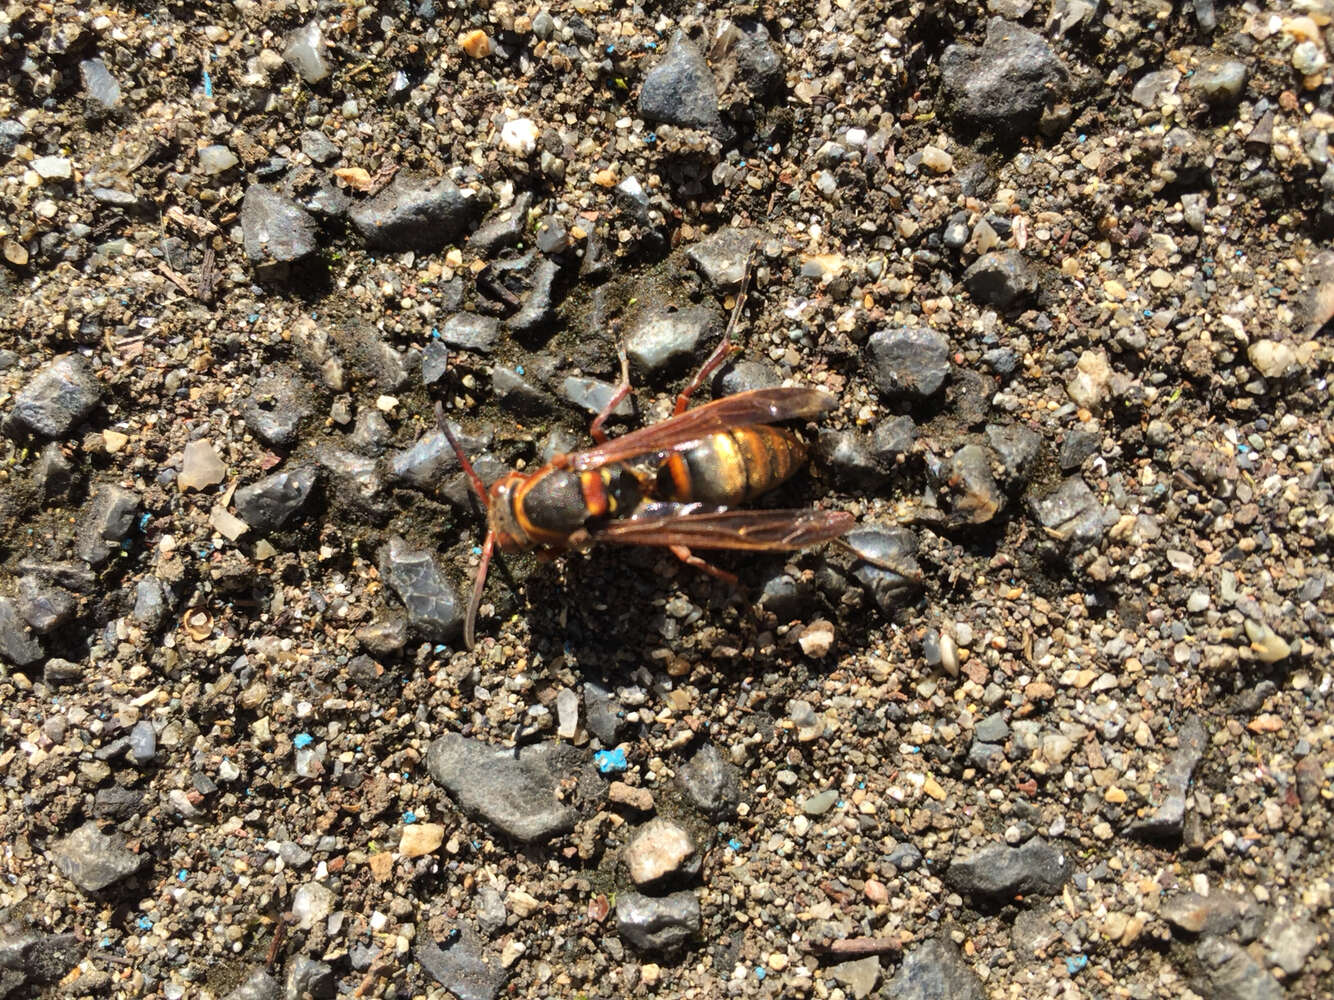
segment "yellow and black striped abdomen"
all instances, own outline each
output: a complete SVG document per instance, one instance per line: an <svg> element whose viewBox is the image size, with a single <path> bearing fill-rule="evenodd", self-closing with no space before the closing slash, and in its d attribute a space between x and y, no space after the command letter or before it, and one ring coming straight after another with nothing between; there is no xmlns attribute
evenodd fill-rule
<svg viewBox="0 0 1334 1000"><path fill-rule="evenodd" d="M806 447L787 429L765 425L758 425L707 435L689 449L671 454L659 469L657 480L658 495L664 499L680 502L697 502L719 506L732 506L751 500L776 487L796 473L806 460Z"/></svg>

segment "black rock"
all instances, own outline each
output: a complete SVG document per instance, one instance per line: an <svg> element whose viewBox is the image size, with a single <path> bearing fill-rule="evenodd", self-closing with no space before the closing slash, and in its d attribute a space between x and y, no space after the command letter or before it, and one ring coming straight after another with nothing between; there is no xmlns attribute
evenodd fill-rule
<svg viewBox="0 0 1334 1000"><path fill-rule="evenodd" d="M135 602L131 616L151 631L155 630L163 624L169 609L161 583L155 577L149 576L138 581L135 588Z"/></svg>
<svg viewBox="0 0 1334 1000"><path fill-rule="evenodd" d="M503 366L493 367L491 378L492 390L507 412L530 416L550 413L555 409L556 401L546 393L530 384L516 370Z"/></svg>
<svg viewBox="0 0 1334 1000"><path fill-rule="evenodd" d="M480 943L470 930L461 929L442 948L423 931L419 932L414 949L415 957L424 969L459 1000L495 1000L509 977L508 971L498 963L490 963L485 960Z"/></svg>
<svg viewBox="0 0 1334 1000"><path fill-rule="evenodd" d="M980 304L993 306L1001 310L1017 308L1031 301L1039 287L1037 278L1024 256L1016 250L990 251L981 256L964 272L963 283L974 300Z"/></svg>
<svg viewBox="0 0 1334 1000"><path fill-rule="evenodd" d="M645 74L639 97L639 113L647 121L665 123L688 128L713 129L721 124L716 86L713 76L702 54L684 32L678 31L673 35L665 58Z"/></svg>
<svg viewBox="0 0 1334 1000"><path fill-rule="evenodd" d="M16 603L19 613L36 634L45 635L66 624L72 619L77 608L77 599L66 590L34 574L27 574L20 578Z"/></svg>
<svg viewBox="0 0 1334 1000"><path fill-rule="evenodd" d="M120 822L130 819L139 813L143 805L143 793L138 790L117 785L111 785L97 791L94 797L94 806L93 815L97 818Z"/></svg>
<svg viewBox="0 0 1334 1000"><path fill-rule="evenodd" d="M461 189L448 179L399 174L382 192L351 210L348 217L369 248L393 251L435 250L455 240L478 221L488 206L488 198L469 189Z"/></svg>
<svg viewBox="0 0 1334 1000"><path fill-rule="evenodd" d="M50 848L51 859L57 868L85 893L95 893L135 873L144 859L126 848L122 836L103 834L95 822L89 821Z"/></svg>
<svg viewBox="0 0 1334 1000"><path fill-rule="evenodd" d="M689 247L685 251L687 257L710 286L721 292L732 291L739 287L748 261L759 241L759 233L755 230L726 227Z"/></svg>
<svg viewBox="0 0 1334 1000"><path fill-rule="evenodd" d="M952 860L946 875L946 882L959 893L999 902L1007 902L1017 895L1054 895L1060 892L1070 874L1069 862L1064 853L1041 838L1035 838L1017 847L997 843L984 848L969 856Z"/></svg>
<svg viewBox="0 0 1334 1000"><path fill-rule="evenodd" d="M585 720L585 727L607 748L615 746L628 726L624 710L620 703L610 691L595 682L587 681L584 685L583 693Z"/></svg>
<svg viewBox="0 0 1334 1000"><path fill-rule="evenodd" d="M1032 133L1039 123L1045 109L1063 98L1068 84L1068 73L1042 36L1022 26L997 17L989 22L986 38L981 48L956 44L949 47L940 58L940 70L944 102L959 119L982 128L1005 140Z"/></svg>
<svg viewBox="0 0 1334 1000"><path fill-rule="evenodd" d="M713 743L705 743L677 773L677 780L684 795L698 810L714 818L729 816L735 813L740 801L739 771L727 760Z"/></svg>
<svg viewBox="0 0 1334 1000"><path fill-rule="evenodd" d="M1054 492L1042 498L1030 501L1034 519L1070 554L1075 554L1097 544L1103 533L1104 509L1082 478L1072 477L1063 482Z"/></svg>
<svg viewBox="0 0 1334 1000"><path fill-rule="evenodd" d="M491 257L504 249L518 245L524 238L529 212L533 202L532 192L524 192L507 208L486 219L468 239L468 245L484 256Z"/></svg>
<svg viewBox="0 0 1334 1000"><path fill-rule="evenodd" d="M680 891L661 898L653 898L634 892L618 894L616 906L617 925L620 935L641 951L670 953L679 949L701 930L701 912L698 900L692 891Z"/></svg>
<svg viewBox="0 0 1334 1000"><path fill-rule="evenodd" d="M319 248L318 227L313 217L294 200L261 184L252 184L247 190L242 204L241 219L244 249L248 258L257 265L283 264L299 260L313 253Z"/></svg>
<svg viewBox="0 0 1334 1000"><path fill-rule="evenodd" d="M1270 972L1256 961L1245 948L1234 942L1218 936L1205 936L1197 943L1195 951L1200 967L1202 983L1192 983L1201 995L1217 1000L1283 1000L1288 994Z"/></svg>
<svg viewBox="0 0 1334 1000"><path fill-rule="evenodd" d="M385 418L377 409L366 409L359 412L353 431L349 438L349 444L360 453L372 456L378 456L384 453L393 436L393 432Z"/></svg>
<svg viewBox="0 0 1334 1000"><path fill-rule="evenodd" d="M16 924L6 923L0 926L0 997L26 995L13 993L18 987L26 984L41 986L61 980L88 954L87 943L74 933L54 934L31 930Z"/></svg>
<svg viewBox="0 0 1334 1000"><path fill-rule="evenodd" d="M547 841L572 830L579 815L561 786L571 777L579 781L583 794L594 794L600 783L589 754L564 743L543 743L520 747L505 747L450 734L431 743L426 764L433 779L444 787L462 810L515 839L526 842Z"/></svg>
<svg viewBox="0 0 1334 1000"><path fill-rule="evenodd" d="M1039 456L1041 438L1035 431L1020 425L989 425L985 432L989 444L1000 462L1002 484L1008 493L1017 493L1027 483Z"/></svg>
<svg viewBox="0 0 1334 1000"><path fill-rule="evenodd" d="M917 539L909 528L898 526L887 527L871 524L864 524L844 536L847 543L867 561L860 561L853 567L853 574L882 611L889 612L903 605L904 601L921 586L920 567L916 561Z"/></svg>
<svg viewBox="0 0 1334 1000"><path fill-rule="evenodd" d="M427 432L410 447L392 454L387 462L387 471L393 480L425 492L440 489L446 480L460 468L457 456L443 431L433 430ZM489 434L474 435L465 433L461 426L451 423L449 428L474 464L479 460L482 451L489 446L491 439Z"/></svg>
<svg viewBox="0 0 1334 1000"><path fill-rule="evenodd" d="M38 372L16 395L14 408L7 422L25 431L47 438L63 439L93 410L100 396L100 385L89 369L86 361L79 355L64 355L54 360Z"/></svg>
<svg viewBox="0 0 1334 1000"><path fill-rule="evenodd" d="M94 568L102 566L118 548L120 544L131 532L140 509L139 495L118 485L108 485L101 488L93 498L79 527L76 545L76 553Z"/></svg>
<svg viewBox="0 0 1334 1000"><path fill-rule="evenodd" d="M970 444L958 449L952 456L947 466L946 478L950 510L953 520L970 524L984 524L993 519L999 511L1005 500L997 485L991 471L991 452L980 444Z"/></svg>
<svg viewBox="0 0 1334 1000"><path fill-rule="evenodd" d="M258 533L265 534L281 529L306 503L319 479L320 470L313 466L303 466L274 473L254 483L237 489L234 496L234 503L238 516Z"/></svg>
<svg viewBox="0 0 1334 1000"><path fill-rule="evenodd" d="M0 597L0 658L17 667L26 667L40 661L44 655L44 651L40 643L30 635L13 601L6 597Z"/></svg>
<svg viewBox="0 0 1334 1000"><path fill-rule="evenodd" d="M1058 463L1062 471L1068 473L1079 469L1087 459L1098 451L1101 441L1101 435L1098 431L1076 426L1068 432L1058 454Z"/></svg>
<svg viewBox="0 0 1334 1000"><path fill-rule="evenodd" d="M560 216L550 215L539 220L536 227L535 236L535 242L540 252L549 256L555 256L565 252L570 247L570 236L569 231Z"/></svg>
<svg viewBox="0 0 1334 1000"><path fill-rule="evenodd" d="M280 1000L283 996L281 985L267 972L263 969L257 969L239 986L226 995L225 1000Z"/></svg>
<svg viewBox="0 0 1334 1000"><path fill-rule="evenodd" d="M986 351L982 356L982 362L996 374L1004 378L1010 376L1017 370L1019 362L1019 355L1013 350L1009 348L996 348Z"/></svg>
<svg viewBox="0 0 1334 1000"><path fill-rule="evenodd" d="M494 317L473 313L462 312L451 315L439 328L440 340L449 347L467 350L482 354L489 354L495 349L503 332L500 320Z"/></svg>
<svg viewBox="0 0 1334 1000"><path fill-rule="evenodd" d="M721 47L720 71L734 77L746 85L752 95L761 100L777 96L785 87L785 67L781 49L774 44L765 25L759 20L742 17L729 24L714 47L714 53Z"/></svg>
<svg viewBox="0 0 1334 1000"><path fill-rule="evenodd" d="M942 935L919 943L907 950L896 974L884 987L882 995L899 1000L985 1000L986 994L980 979L964 959L958 948L949 938Z"/></svg>
<svg viewBox="0 0 1334 1000"><path fill-rule="evenodd" d="M723 320L720 313L713 308L701 305L677 309L665 308L648 308L639 314L625 339L626 351L632 363L642 372L654 374L683 368L694 357L702 342L714 339L722 330Z"/></svg>
<svg viewBox="0 0 1334 1000"><path fill-rule="evenodd" d="M518 336L528 337L547 330L552 326L555 316L556 294L556 283L560 273L560 267L555 261L544 259L537 263L530 279L530 287L519 310L507 320L507 327Z"/></svg>
<svg viewBox="0 0 1334 1000"><path fill-rule="evenodd" d="M922 863L923 857L920 850L910 842L902 842L897 844L886 858L887 862L892 865L900 872L916 870Z"/></svg>
<svg viewBox="0 0 1334 1000"><path fill-rule="evenodd" d="M780 623L792 622L805 616L810 607L813 594L811 587L795 579L785 571L779 570L763 584L758 602L761 607L774 614Z"/></svg>
<svg viewBox="0 0 1334 1000"><path fill-rule="evenodd" d="M870 337L868 347L878 388L887 396L926 399L939 391L949 373L950 360L948 342L944 336L930 329L917 327L900 327L878 331Z"/></svg>
<svg viewBox="0 0 1334 1000"><path fill-rule="evenodd" d="M242 405L242 417L249 429L264 442L275 447L285 448L291 446L296 439L299 423L310 414L312 393L310 385L293 373L281 371L260 378Z"/></svg>
<svg viewBox="0 0 1334 1000"><path fill-rule="evenodd" d="M1150 799L1154 811L1131 825L1130 832L1146 839L1175 839L1181 836L1185 817L1186 795L1193 773L1208 745L1208 736L1200 716L1190 715L1177 731L1178 747L1166 765L1154 777Z"/></svg>
<svg viewBox="0 0 1334 1000"><path fill-rule="evenodd" d="M843 486L856 490L876 490L888 480L888 474L875 453L871 439L866 435L853 430L823 429L818 437L820 457L833 473L836 480Z"/></svg>
<svg viewBox="0 0 1334 1000"><path fill-rule="evenodd" d="M0 159L7 160L13 156L18 144L27 133L27 128L13 118L0 121Z"/></svg>
<svg viewBox="0 0 1334 1000"><path fill-rule="evenodd" d="M379 550L380 571L387 584L399 597L407 609L409 627L429 641L443 641L456 636L462 627L462 611L453 587L441 572L431 551L410 548L404 540L396 536Z"/></svg>

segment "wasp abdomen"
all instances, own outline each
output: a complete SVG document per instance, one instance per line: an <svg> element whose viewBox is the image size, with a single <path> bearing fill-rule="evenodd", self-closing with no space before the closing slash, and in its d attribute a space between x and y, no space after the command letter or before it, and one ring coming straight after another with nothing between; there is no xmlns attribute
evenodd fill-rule
<svg viewBox="0 0 1334 1000"><path fill-rule="evenodd" d="M757 425L708 435L692 447L669 456L659 470L658 489L661 496L675 501L727 506L743 503L771 490L793 476L806 460L806 447L787 429L765 425Z"/></svg>

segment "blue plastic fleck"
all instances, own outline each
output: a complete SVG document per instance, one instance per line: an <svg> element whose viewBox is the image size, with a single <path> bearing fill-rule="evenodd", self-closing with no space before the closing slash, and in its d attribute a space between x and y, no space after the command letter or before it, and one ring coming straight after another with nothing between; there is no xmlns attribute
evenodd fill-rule
<svg viewBox="0 0 1334 1000"><path fill-rule="evenodd" d="M414 812L408 811L403 814L403 820L405 824L412 824L416 822L417 818Z"/></svg>
<svg viewBox="0 0 1334 1000"><path fill-rule="evenodd" d="M213 97L213 85L211 76L207 70L203 70L203 83L204 93L206 97L211 98Z"/></svg>
<svg viewBox="0 0 1334 1000"><path fill-rule="evenodd" d="M619 773L623 772L628 768L628 763L624 749L618 747L609 751L599 751L594 756L595 764L600 774Z"/></svg>
<svg viewBox="0 0 1334 1000"><path fill-rule="evenodd" d="M298 750L306 747L313 743L314 739L310 734L304 733L300 733L294 738L293 743Z"/></svg>
<svg viewBox="0 0 1334 1000"><path fill-rule="evenodd" d="M139 519L138 524L140 532L144 531L151 520L151 514L147 513L142 513Z"/></svg>
<svg viewBox="0 0 1334 1000"><path fill-rule="evenodd" d="M523 365L517 365L515 369L516 373L521 376L525 374L525 370Z"/></svg>
<svg viewBox="0 0 1334 1000"><path fill-rule="evenodd" d="M1067 957L1066 962L1067 972L1072 976L1076 975L1086 967L1088 963L1088 959L1086 955L1082 955Z"/></svg>
<svg viewBox="0 0 1334 1000"><path fill-rule="evenodd" d="M178 880L183 883L187 881L188 877L188 869L182 869L178 871L177 876Z"/></svg>
<svg viewBox="0 0 1334 1000"><path fill-rule="evenodd" d="M728 848L735 852L739 852L743 846L740 841L735 838L733 838L728 841Z"/></svg>
<svg viewBox="0 0 1334 1000"><path fill-rule="evenodd" d="M763 980L766 976L766 970L760 966L755 967L755 974L758 979Z"/></svg>
<svg viewBox="0 0 1334 1000"><path fill-rule="evenodd" d="M148 916L141 916L137 921L137 925L139 929L144 931L151 930L153 926L153 922Z"/></svg>

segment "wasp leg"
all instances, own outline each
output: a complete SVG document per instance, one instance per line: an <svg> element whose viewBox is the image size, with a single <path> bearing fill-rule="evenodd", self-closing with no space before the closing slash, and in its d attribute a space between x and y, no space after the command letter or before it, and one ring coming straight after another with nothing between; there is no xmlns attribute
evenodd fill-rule
<svg viewBox="0 0 1334 1000"><path fill-rule="evenodd" d="M623 343L618 339L617 345L618 355L621 367L621 382L602 409L590 424L590 434L599 446L607 442L608 436L603 429L603 425L615 409L631 391L628 357Z"/></svg>
<svg viewBox="0 0 1334 1000"><path fill-rule="evenodd" d="M688 547L681 545L673 545L668 547L672 553L683 562L733 586L737 585L738 581L737 576L718 567L693 554Z"/></svg>
<svg viewBox="0 0 1334 1000"><path fill-rule="evenodd" d="M740 346L734 343L732 338L738 325L745 301L750 275L752 261L748 258L743 267L743 272L732 314L720 343L706 360L693 378L677 397L672 415L679 415L686 410L692 396L727 359L734 352L740 350Z"/></svg>

